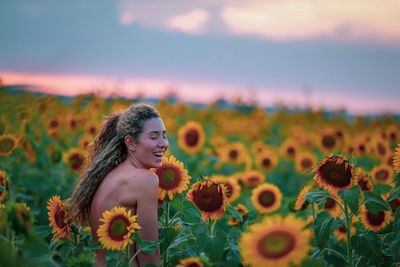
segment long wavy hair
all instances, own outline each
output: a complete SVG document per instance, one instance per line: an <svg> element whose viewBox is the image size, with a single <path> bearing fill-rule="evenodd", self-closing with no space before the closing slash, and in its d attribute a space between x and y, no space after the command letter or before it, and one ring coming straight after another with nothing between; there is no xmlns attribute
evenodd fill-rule
<svg viewBox="0 0 400 267"><path fill-rule="evenodd" d="M127 148L124 141L125 135L130 135L136 140L142 132L145 121L154 118L160 118L159 114L152 106L141 103L130 106L126 111L118 113L113 113L106 117L102 128L100 132L95 138L93 146L93 150L87 167L82 173L78 182L68 202L73 220L78 223L87 223L90 215L90 208L93 197L98 187L110 171L111 171L127 158Z"/></svg>

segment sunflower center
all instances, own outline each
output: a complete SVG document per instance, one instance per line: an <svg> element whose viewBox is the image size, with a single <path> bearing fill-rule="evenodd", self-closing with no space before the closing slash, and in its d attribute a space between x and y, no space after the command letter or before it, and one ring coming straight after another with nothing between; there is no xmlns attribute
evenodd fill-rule
<svg viewBox="0 0 400 267"><path fill-rule="evenodd" d="M194 262L192 262L188 264L185 264L185 267L202 267L202 265L199 265L201 264Z"/></svg>
<svg viewBox="0 0 400 267"><path fill-rule="evenodd" d="M360 152L364 153L365 151L365 145L361 144L358 146Z"/></svg>
<svg viewBox="0 0 400 267"><path fill-rule="evenodd" d="M169 190L176 188L178 186L181 179L180 175L178 174L174 168L171 168L167 166L165 168L161 168L157 171L157 175L160 177L159 181L159 185L162 189Z"/></svg>
<svg viewBox="0 0 400 267"><path fill-rule="evenodd" d="M276 197L275 195L272 191L266 190L262 192L261 192L258 197L258 201L261 205L265 207L269 207L273 205L276 201Z"/></svg>
<svg viewBox="0 0 400 267"><path fill-rule="evenodd" d="M393 212L395 212L400 205L400 198L397 198L392 200L389 202L389 206L390 205Z"/></svg>
<svg viewBox="0 0 400 267"><path fill-rule="evenodd" d="M196 146L198 143L200 138L199 133L196 129L191 129L187 131L184 137L185 143L188 145L186 146L192 147Z"/></svg>
<svg viewBox="0 0 400 267"><path fill-rule="evenodd" d="M278 259L283 257L290 253L295 248L296 240L293 235L285 231L278 230L267 234L258 241L257 247L261 255L266 258L271 259Z"/></svg>
<svg viewBox="0 0 400 267"><path fill-rule="evenodd" d="M126 217L125 217L121 215L117 215L119 216L115 216L110 223L108 230L109 235L112 240L116 241L120 241L124 240L124 236L128 233L128 228L129 222Z"/></svg>
<svg viewBox="0 0 400 267"><path fill-rule="evenodd" d="M327 135L322 138L322 143L325 148L333 148L335 146L336 142L335 138L331 135Z"/></svg>
<svg viewBox="0 0 400 267"><path fill-rule="evenodd" d="M82 166L84 162L84 158L81 154L77 153L73 153L69 158L70 165L73 170L77 170Z"/></svg>
<svg viewBox="0 0 400 267"><path fill-rule="evenodd" d="M238 155L239 154L237 150L233 149L229 151L229 157L232 161L233 160L237 159Z"/></svg>
<svg viewBox="0 0 400 267"><path fill-rule="evenodd" d="M382 143L378 143L378 146L377 147L379 155L383 156L386 155L386 148Z"/></svg>
<svg viewBox="0 0 400 267"><path fill-rule="evenodd" d="M342 226L338 228L338 231L342 233L347 233L346 227L342 225Z"/></svg>
<svg viewBox="0 0 400 267"><path fill-rule="evenodd" d="M208 187L204 186L200 189L194 192L194 202L198 208L202 211L208 212L212 212L216 211L222 207L223 203L223 194L221 190L217 190L220 188L217 184L214 184Z"/></svg>
<svg viewBox="0 0 400 267"><path fill-rule="evenodd" d="M89 132L91 135L95 135L97 132L97 131L96 127L91 127L89 128Z"/></svg>
<svg viewBox="0 0 400 267"><path fill-rule="evenodd" d="M51 120L49 124L50 128L53 128L51 129L56 128L60 125L59 124L57 120Z"/></svg>
<svg viewBox="0 0 400 267"><path fill-rule="evenodd" d="M287 150L287 155L292 157L293 156L294 156L296 151L294 147L288 147Z"/></svg>
<svg viewBox="0 0 400 267"><path fill-rule="evenodd" d="M384 221L385 217L385 213L383 211L379 212L372 212L368 211L367 214L367 219L370 224L374 226L378 226L381 225Z"/></svg>
<svg viewBox="0 0 400 267"><path fill-rule="evenodd" d="M329 184L336 187L344 187L349 186L351 182L352 174L350 170L350 168L345 169L345 164L343 163L339 165L340 164L335 164L334 162L328 161L319 168L319 173L322 179L326 181Z"/></svg>
<svg viewBox="0 0 400 267"><path fill-rule="evenodd" d="M57 226L62 229L63 228L67 225L66 224L64 220L65 220L65 214L66 216L65 210L60 207L58 207L57 211L55 213L55 221Z"/></svg>
<svg viewBox="0 0 400 267"><path fill-rule="evenodd" d="M269 158L266 158L262 159L262 166L266 167L267 168L271 166L271 160Z"/></svg>
<svg viewBox="0 0 400 267"><path fill-rule="evenodd" d="M332 198L327 198L324 204L324 208L329 210L334 208L336 205L335 199L334 201Z"/></svg>
<svg viewBox="0 0 400 267"><path fill-rule="evenodd" d="M6 138L2 140L1 139L0 146L0 152L8 152L12 150L15 144L15 143L13 139Z"/></svg>
<svg viewBox="0 0 400 267"><path fill-rule="evenodd" d="M311 168L312 164L312 163L311 159L307 158L305 158L301 160L301 165L303 169L307 169Z"/></svg>
<svg viewBox="0 0 400 267"><path fill-rule="evenodd" d="M358 179L358 184L360 187L362 191L368 191L370 189L368 181L369 180L361 179L359 181Z"/></svg>
<svg viewBox="0 0 400 267"><path fill-rule="evenodd" d="M259 181L260 180L258 176L252 176L248 178L248 182L249 186L253 186L258 185Z"/></svg>
<svg viewBox="0 0 400 267"><path fill-rule="evenodd" d="M375 176L377 180L382 181L386 181L389 176L389 173L385 170L379 170L376 174L376 176Z"/></svg>

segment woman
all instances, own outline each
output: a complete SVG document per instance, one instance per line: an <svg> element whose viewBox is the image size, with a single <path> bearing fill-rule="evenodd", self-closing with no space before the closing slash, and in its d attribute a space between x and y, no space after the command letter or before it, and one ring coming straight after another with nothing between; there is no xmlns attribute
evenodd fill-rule
<svg viewBox="0 0 400 267"><path fill-rule="evenodd" d="M69 201L71 212L76 221L82 223L89 222L91 227L94 240L98 240L96 232L100 224L99 220L105 210L109 210L116 206L124 206L132 210L134 214L138 215L137 219L141 228L139 232L143 240L158 240L158 224L157 211L158 197L157 193L158 183L158 177L148 169L161 167L163 155L168 147L165 127L157 111L151 106L144 104L137 104L129 107L126 111L108 116L99 135L95 139L92 155L89 165L81 177ZM139 253L136 262L136 266L143 266L147 263L160 264L160 254L158 247L154 254ZM96 263L101 266L106 266L106 251L103 249L96 252ZM134 244L131 249L133 254L136 250Z"/></svg>

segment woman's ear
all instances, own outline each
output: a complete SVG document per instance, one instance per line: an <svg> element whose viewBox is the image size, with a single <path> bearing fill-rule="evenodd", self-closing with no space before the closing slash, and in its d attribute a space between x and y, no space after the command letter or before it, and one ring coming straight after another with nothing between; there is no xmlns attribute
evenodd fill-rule
<svg viewBox="0 0 400 267"><path fill-rule="evenodd" d="M126 145L128 150L134 152L136 149L136 143L133 137L129 135L127 135L124 137L124 141Z"/></svg>

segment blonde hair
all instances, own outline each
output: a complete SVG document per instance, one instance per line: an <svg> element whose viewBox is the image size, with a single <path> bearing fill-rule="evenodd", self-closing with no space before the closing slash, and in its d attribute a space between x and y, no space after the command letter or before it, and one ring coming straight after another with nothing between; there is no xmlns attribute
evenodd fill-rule
<svg viewBox="0 0 400 267"><path fill-rule="evenodd" d="M95 137L93 151L89 163L87 167L82 174L71 196L68 200L72 219L78 223L87 223L90 213L90 207L94 194L106 175L126 159L127 155L127 149L124 140L125 135L131 135L135 140L139 137L143 130L144 124L147 120L160 117L159 113L151 106L146 104L141 103L130 106L126 111L119 113L113 113L106 117L102 128L99 134Z"/></svg>

